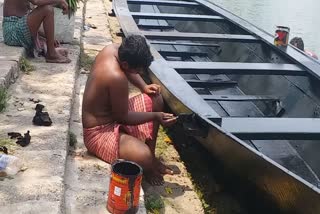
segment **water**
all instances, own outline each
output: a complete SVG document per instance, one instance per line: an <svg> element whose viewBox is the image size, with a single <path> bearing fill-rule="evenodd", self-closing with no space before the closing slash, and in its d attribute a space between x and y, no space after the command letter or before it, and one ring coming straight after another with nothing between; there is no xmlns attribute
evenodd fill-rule
<svg viewBox="0 0 320 214"><path fill-rule="evenodd" d="M320 24L320 0L245 0L208 0L232 12L246 20L270 33L274 34L277 25L281 25L290 27L290 38L297 36L302 37L305 44L305 49L313 51L318 55L320 55L320 32L319 28Z"/></svg>

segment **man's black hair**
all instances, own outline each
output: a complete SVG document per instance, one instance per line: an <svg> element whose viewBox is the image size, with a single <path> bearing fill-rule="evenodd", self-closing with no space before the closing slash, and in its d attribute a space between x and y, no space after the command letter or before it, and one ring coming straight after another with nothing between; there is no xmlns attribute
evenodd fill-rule
<svg viewBox="0 0 320 214"><path fill-rule="evenodd" d="M153 60L153 56L152 55L149 47L147 43L146 42L145 38L139 35L131 35L123 39L122 43L119 48L118 52L119 60L123 62L127 62L130 68L144 68L144 69L148 68Z"/></svg>
<svg viewBox="0 0 320 214"><path fill-rule="evenodd" d="M290 42L290 44L294 45L295 46L299 49L303 51L304 51L304 43L302 39L303 38L298 37L294 37Z"/></svg>

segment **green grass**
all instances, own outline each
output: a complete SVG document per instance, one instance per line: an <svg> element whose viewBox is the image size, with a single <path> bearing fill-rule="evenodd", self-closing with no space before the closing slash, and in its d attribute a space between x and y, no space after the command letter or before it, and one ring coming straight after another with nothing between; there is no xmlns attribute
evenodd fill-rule
<svg viewBox="0 0 320 214"><path fill-rule="evenodd" d="M80 57L80 66L86 70L89 71L91 70L91 66L93 65L95 58L96 52L93 53L86 51L86 54L83 50Z"/></svg>
<svg viewBox="0 0 320 214"><path fill-rule="evenodd" d="M1 88L0 86L0 112L3 112L5 109L7 105L8 98L8 94L6 89L5 88Z"/></svg>
<svg viewBox="0 0 320 214"><path fill-rule="evenodd" d="M158 134L156 150L156 156L159 157L165 155L166 151L167 150L169 146L168 143L165 142L165 139L168 137L165 131L162 126L160 126Z"/></svg>
<svg viewBox="0 0 320 214"><path fill-rule="evenodd" d="M0 146L5 146L8 150L8 152L9 154L13 154L15 149L17 148L17 145L14 140L6 138L0 138Z"/></svg>
<svg viewBox="0 0 320 214"><path fill-rule="evenodd" d="M150 196L146 198L145 205L146 208L148 213L156 214L160 214L161 209L164 208L164 203L161 197L151 196Z"/></svg>
<svg viewBox="0 0 320 214"><path fill-rule="evenodd" d="M72 132L70 130L69 135L69 144L72 148L73 147L77 144L77 140L76 135Z"/></svg>
<svg viewBox="0 0 320 214"><path fill-rule="evenodd" d="M35 68L32 64L31 66L31 63L26 58L22 57L19 62L19 67L21 71L27 74L29 74L36 69Z"/></svg>

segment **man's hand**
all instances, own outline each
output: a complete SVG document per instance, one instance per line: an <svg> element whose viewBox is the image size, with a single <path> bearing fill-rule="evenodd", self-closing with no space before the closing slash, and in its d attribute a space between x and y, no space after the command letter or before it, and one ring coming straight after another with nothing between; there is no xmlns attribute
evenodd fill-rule
<svg viewBox="0 0 320 214"><path fill-rule="evenodd" d="M64 15L68 14L69 7L66 1L65 0L61 0L60 6L62 10L62 12Z"/></svg>
<svg viewBox="0 0 320 214"><path fill-rule="evenodd" d="M176 123L177 119L177 117L176 117L172 114L161 112L157 112L157 119L162 126L167 127L172 125Z"/></svg>
<svg viewBox="0 0 320 214"><path fill-rule="evenodd" d="M149 95L156 95L160 94L160 86L156 84L149 84L151 85L146 85L143 90L143 92Z"/></svg>

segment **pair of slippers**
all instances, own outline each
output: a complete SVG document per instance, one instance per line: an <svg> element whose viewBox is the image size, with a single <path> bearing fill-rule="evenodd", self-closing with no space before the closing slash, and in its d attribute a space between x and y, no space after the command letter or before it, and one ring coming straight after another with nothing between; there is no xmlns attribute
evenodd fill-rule
<svg viewBox="0 0 320 214"><path fill-rule="evenodd" d="M16 143L23 147L24 147L28 145L29 145L31 140L30 131L27 131L27 133L25 133L23 137L20 133L16 132L9 132L8 135L12 139L17 139Z"/></svg>
<svg viewBox="0 0 320 214"><path fill-rule="evenodd" d="M45 106L40 104L37 104L35 109L36 111L36 113L34 117L33 118L33 123L34 125L43 126L50 126L52 123L52 121L50 117L48 112L43 112L43 110ZM23 134L16 132L9 132L8 135L11 139L17 139L16 143L23 147L29 145L31 140L30 131L26 131L28 132L24 134L24 136L21 135ZM7 154L8 151L6 147L2 146L1 148L0 146L0 151L2 151Z"/></svg>

